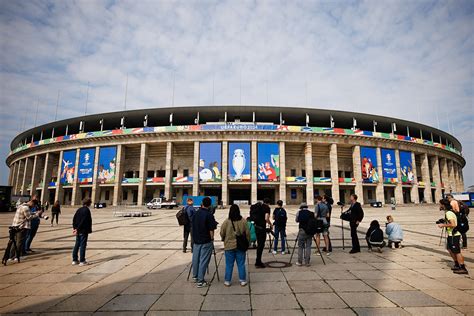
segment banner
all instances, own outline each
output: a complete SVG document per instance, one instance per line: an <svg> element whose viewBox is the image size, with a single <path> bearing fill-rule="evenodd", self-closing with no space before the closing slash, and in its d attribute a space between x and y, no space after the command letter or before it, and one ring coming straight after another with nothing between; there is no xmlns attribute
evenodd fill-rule
<svg viewBox="0 0 474 316"><path fill-rule="evenodd" d="M391 149L381 149L382 167L383 171L383 175L384 181L390 179L397 179L396 160L395 154L395 150Z"/></svg>
<svg viewBox="0 0 474 316"><path fill-rule="evenodd" d="M412 162L412 152L401 151L399 152L400 158L400 165L401 179L403 184L410 184L414 183L413 163Z"/></svg>
<svg viewBox="0 0 474 316"><path fill-rule="evenodd" d="M63 152L63 159L61 163L61 169L60 182L61 184L66 186L68 185L72 185L74 181L75 166L76 158L76 150L69 150L71 151L67 151Z"/></svg>
<svg viewBox="0 0 474 316"><path fill-rule="evenodd" d="M221 182L222 178L221 173L222 153L222 148L221 143L213 142L207 143L200 143L199 173L199 180L202 182Z"/></svg>
<svg viewBox="0 0 474 316"><path fill-rule="evenodd" d="M247 182L251 180L251 173L250 169L251 161L251 146L249 142L244 142L240 143L228 143L228 175L229 181L247 181Z"/></svg>
<svg viewBox="0 0 474 316"><path fill-rule="evenodd" d="M90 148L88 149L81 149L79 157L78 176L78 182L81 184L92 184L93 178L93 174L95 155L95 148Z"/></svg>
<svg viewBox="0 0 474 316"><path fill-rule="evenodd" d="M361 162L362 176L362 181L365 183L379 183L379 176L377 170L377 163L376 148L368 147L360 147Z"/></svg>
<svg viewBox="0 0 474 316"><path fill-rule="evenodd" d="M258 181L279 181L280 172L279 161L279 143L258 143L258 151L257 149L258 157Z"/></svg>
<svg viewBox="0 0 474 316"><path fill-rule="evenodd" d="M116 161L117 147L113 146L111 147L101 147L99 154L99 163L98 168L97 179L101 184L108 183L114 183L115 177L116 165Z"/></svg>

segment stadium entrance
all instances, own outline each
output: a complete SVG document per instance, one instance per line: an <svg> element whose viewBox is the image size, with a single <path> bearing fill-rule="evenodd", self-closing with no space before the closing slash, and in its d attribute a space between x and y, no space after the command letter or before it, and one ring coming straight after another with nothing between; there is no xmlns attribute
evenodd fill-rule
<svg viewBox="0 0 474 316"><path fill-rule="evenodd" d="M249 187L241 187L237 188L233 187L235 188L229 188L229 203L232 204L236 204L245 205L245 200L248 205L252 204L251 203L251 188Z"/></svg>

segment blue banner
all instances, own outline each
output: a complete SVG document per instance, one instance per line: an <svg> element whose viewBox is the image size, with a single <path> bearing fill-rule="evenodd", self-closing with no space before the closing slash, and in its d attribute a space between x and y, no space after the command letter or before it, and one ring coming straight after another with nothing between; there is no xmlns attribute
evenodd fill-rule
<svg viewBox="0 0 474 316"><path fill-rule="evenodd" d="M365 183L379 183L379 176L377 170L377 163L376 148L368 147L360 147L361 162L362 176L362 181Z"/></svg>
<svg viewBox="0 0 474 316"><path fill-rule="evenodd" d="M82 149L80 150L78 170L78 182L81 184L92 184L93 178L93 174L95 155L95 148L90 148L88 149Z"/></svg>
<svg viewBox="0 0 474 316"><path fill-rule="evenodd" d="M402 183L409 184L415 183L414 182L414 178L412 156L412 152L401 151L399 152L400 158L400 167L401 177Z"/></svg>
<svg viewBox="0 0 474 316"><path fill-rule="evenodd" d="M61 163L61 168L60 183L63 185L72 185L74 181L75 166L76 158L76 150L69 150L71 151L67 151L63 152L63 159Z"/></svg>
<svg viewBox="0 0 474 316"><path fill-rule="evenodd" d="M238 143L228 143L228 177L230 181L251 181L251 173L250 169L251 161L251 146L249 142L242 142Z"/></svg>
<svg viewBox="0 0 474 316"><path fill-rule="evenodd" d="M116 164L116 159L117 149L116 145L111 147L101 147L99 154L99 164L97 174L97 179L101 184L108 183L114 183L115 178Z"/></svg>
<svg viewBox="0 0 474 316"><path fill-rule="evenodd" d="M257 143L258 149L257 151L258 155L258 181L279 181L280 172L280 168L279 163L280 163L279 150L279 143Z"/></svg>
<svg viewBox="0 0 474 316"><path fill-rule="evenodd" d="M207 143L200 143L200 148L199 171L199 180L202 182L221 182L222 178L221 174L222 152L222 144L217 142L211 142Z"/></svg>
<svg viewBox="0 0 474 316"><path fill-rule="evenodd" d="M384 179L396 179L397 177L396 163L395 150L391 149L381 149L383 176Z"/></svg>

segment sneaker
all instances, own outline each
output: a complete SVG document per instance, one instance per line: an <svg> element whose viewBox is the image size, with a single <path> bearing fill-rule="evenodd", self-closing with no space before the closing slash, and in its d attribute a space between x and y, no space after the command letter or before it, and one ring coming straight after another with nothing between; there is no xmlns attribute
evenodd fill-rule
<svg viewBox="0 0 474 316"><path fill-rule="evenodd" d="M327 252L327 256L330 256L332 253L333 252Z"/></svg>
<svg viewBox="0 0 474 316"><path fill-rule="evenodd" d="M81 262L80 261L79 266L84 266L89 265L89 262L85 261L83 262Z"/></svg>
<svg viewBox="0 0 474 316"><path fill-rule="evenodd" d="M454 271L461 269L462 268L458 265L456 267L455 265L452 269L451 267L451 270Z"/></svg>
<svg viewBox="0 0 474 316"><path fill-rule="evenodd" d="M231 282L227 281L225 281L224 284L224 286L229 287L231 286Z"/></svg>
<svg viewBox="0 0 474 316"><path fill-rule="evenodd" d="M247 282L245 281L240 281L240 285L243 287L245 287L247 284Z"/></svg>
<svg viewBox="0 0 474 316"><path fill-rule="evenodd" d="M284 251L282 251L281 254L284 255L287 253Z"/></svg>
<svg viewBox="0 0 474 316"><path fill-rule="evenodd" d="M260 264L255 264L255 267L258 268L266 268L266 265L263 263L258 263Z"/></svg>
<svg viewBox="0 0 474 316"><path fill-rule="evenodd" d="M460 268L458 269L453 271L453 273L458 274L469 274L466 268Z"/></svg>
<svg viewBox="0 0 474 316"><path fill-rule="evenodd" d="M274 255L278 254L277 253L277 251L273 250L272 253Z"/></svg>
<svg viewBox="0 0 474 316"><path fill-rule="evenodd" d="M348 253L352 254L356 253L360 253L360 250L355 250L353 249Z"/></svg>
<svg viewBox="0 0 474 316"><path fill-rule="evenodd" d="M184 250L181 252L186 253L187 252L186 249L182 249Z"/></svg>
<svg viewBox="0 0 474 316"><path fill-rule="evenodd" d="M382 251L384 250L380 247L377 247L377 251L380 253L384 252Z"/></svg>
<svg viewBox="0 0 474 316"><path fill-rule="evenodd" d="M296 262L296 266L302 266L302 263L300 262Z"/></svg>
<svg viewBox="0 0 474 316"><path fill-rule="evenodd" d="M197 282L197 288L203 288L209 286L208 282L204 281L199 281L201 282Z"/></svg>
<svg viewBox="0 0 474 316"><path fill-rule="evenodd" d="M72 261L72 265L77 265L80 263L77 261Z"/></svg>

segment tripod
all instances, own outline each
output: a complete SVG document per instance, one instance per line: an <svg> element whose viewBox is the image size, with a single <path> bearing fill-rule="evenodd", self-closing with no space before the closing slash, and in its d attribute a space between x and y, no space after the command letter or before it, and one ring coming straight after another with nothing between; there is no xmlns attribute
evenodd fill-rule
<svg viewBox="0 0 474 316"><path fill-rule="evenodd" d="M322 254L319 246L317 245L316 240L314 236L312 236L313 239L316 245L317 250L322 260L324 265L326 265L324 258ZM292 253L291 254L289 262L291 264L292 259L295 252L296 247L297 245L298 239L298 235L297 233L296 237Z"/></svg>
<svg viewBox="0 0 474 316"><path fill-rule="evenodd" d="M443 227L441 232L440 237L439 246L441 246L442 241L443 237L447 232L446 228Z"/></svg>
<svg viewBox="0 0 474 316"><path fill-rule="evenodd" d="M213 244L213 250L212 248L214 259L216 270L217 280L220 281L219 273L218 269L218 265L217 261L215 248ZM189 281L189 279L192 269L193 266L192 263L191 264L188 271L187 281ZM207 272L209 275L209 269L208 267Z"/></svg>
<svg viewBox="0 0 474 316"><path fill-rule="evenodd" d="M274 233L270 230L269 232L267 229L267 233L269 242L269 253L273 252L272 251L273 245L272 239L272 235L275 239L275 237ZM286 253L290 253L290 247L288 243L288 239L285 232Z"/></svg>
<svg viewBox="0 0 474 316"><path fill-rule="evenodd" d="M342 240L342 246L343 250L345 250L345 246L344 229L344 221L341 217L341 224ZM341 205L341 215L343 212L343 205Z"/></svg>
<svg viewBox="0 0 474 316"><path fill-rule="evenodd" d="M16 233L18 232L18 228L16 227L10 226L9 229L9 239L2 261L2 265L6 265L9 258L10 258L10 253L12 245L14 247L17 260L20 262L20 254L19 249L16 242Z"/></svg>

